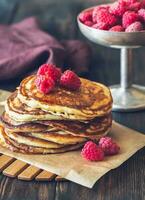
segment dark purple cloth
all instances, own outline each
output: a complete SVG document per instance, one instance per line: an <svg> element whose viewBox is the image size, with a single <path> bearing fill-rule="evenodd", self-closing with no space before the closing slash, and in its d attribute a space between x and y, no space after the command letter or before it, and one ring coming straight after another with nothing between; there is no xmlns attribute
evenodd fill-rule
<svg viewBox="0 0 145 200"><path fill-rule="evenodd" d="M57 65L63 68L70 68L79 73L83 72L87 72L89 67L91 54L90 47L86 43L76 40L72 40L64 41L60 42L50 35L41 30L40 29L36 19L32 17L25 20L19 23L10 26L0 25L0 80L5 80L14 78L24 76L28 73L32 73L32 72L36 71L40 64L47 63L52 63Z"/></svg>

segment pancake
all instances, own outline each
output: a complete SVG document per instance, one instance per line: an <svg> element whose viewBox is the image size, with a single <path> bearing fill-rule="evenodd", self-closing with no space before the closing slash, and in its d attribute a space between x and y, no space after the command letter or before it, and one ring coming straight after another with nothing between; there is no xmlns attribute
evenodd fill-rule
<svg viewBox="0 0 145 200"><path fill-rule="evenodd" d="M48 126L52 126L48 131L38 132L31 132L33 131L28 132L24 132L23 128L21 132L15 131L15 129L10 129L6 127L5 128L6 132L11 132L11 133L15 132L18 134L23 136L25 134L27 137L28 135L33 137L38 138L57 143L64 144L69 144L88 140L89 139L95 140L99 140L102 136L106 135L110 130L112 122L112 120L111 115L108 115L108 116L100 118L95 119L93 120L89 123L78 122L64 121L52 121L46 121L44 122L50 125ZM40 121L39 123L44 123Z"/></svg>
<svg viewBox="0 0 145 200"><path fill-rule="evenodd" d="M7 126L7 125L10 126L17 126L25 124L27 122L20 122L15 120L8 115L9 114L4 111L0 117L0 119L3 124Z"/></svg>
<svg viewBox="0 0 145 200"><path fill-rule="evenodd" d="M57 143L51 142L41 139L37 138L22 134L18 134L14 132L11 132L5 131L6 135L11 139L16 141L17 143L21 144L25 144L29 146L41 147L46 148L54 148L52 149L59 148L63 147L65 146Z"/></svg>
<svg viewBox="0 0 145 200"><path fill-rule="evenodd" d="M7 131L7 129L5 129L5 132L10 134L6 134L11 138L14 139L19 143L24 143L28 145L31 141L31 146L37 146L39 141L39 147L41 141L44 148L45 146L46 148L45 143L47 144L47 141L51 143L55 143L63 145L67 145L79 143L85 142L87 139L83 137L75 136L72 135L61 131L51 132L41 133L26 133L16 132L18 133ZM33 145L32 144L33 142L35 144ZM28 141L28 143L25 142ZM42 142L45 141L44 143Z"/></svg>
<svg viewBox="0 0 145 200"><path fill-rule="evenodd" d="M84 134L78 136L77 134L75 135L76 134L71 134L67 132L61 131L45 133L28 133L28 135L38 138L61 144L74 144L79 142L83 142L89 140L93 140L97 141L102 137L106 135L107 135L107 134L110 130L110 129L109 127L106 131L97 133L97 134L88 135L86 134L82 135Z"/></svg>
<svg viewBox="0 0 145 200"><path fill-rule="evenodd" d="M92 119L96 117L105 115L111 111L112 105L112 97L109 89L105 86L99 83L94 82L84 79L81 78L81 87L79 90L75 91L70 91L64 88L60 87L55 88L55 90L48 94L44 94L38 91L35 85L35 82L36 76L34 75L28 77L22 81L19 88L18 89L18 97L21 101L22 102L33 108L37 109L39 108L50 113L55 116L61 116L64 118L72 120L88 120Z"/></svg>
<svg viewBox="0 0 145 200"><path fill-rule="evenodd" d="M1 125L0 128L0 145L9 149L12 151L17 152L28 154L42 154L57 153L61 153L69 151L76 150L80 148L84 145L84 143L74 144L76 145L71 145L56 149L50 148L49 149L45 148L35 147L22 144L19 144L15 141L9 138L4 131L3 127Z"/></svg>
<svg viewBox="0 0 145 200"><path fill-rule="evenodd" d="M97 118L94 119L87 123L76 121L55 120L40 121L23 124L17 126L13 126L12 123L11 119L5 112L2 116L2 122L4 125L6 129L6 130L14 132L24 132L37 133L35 134L39 133L43 135L46 133L51 133L51 132L55 133L59 131L59 132L63 133L62 132L76 136L86 137L91 138L92 135L94 139L94 136L102 135L108 131L112 124L112 118L111 114L108 115L103 117ZM10 122L11 124L7 123Z"/></svg>
<svg viewBox="0 0 145 200"><path fill-rule="evenodd" d="M104 117L96 118L87 123L85 123L77 121L66 121L62 120L44 121L40 121L38 122L53 127L54 127L59 130L63 130L63 131L67 132L76 136L77 135L85 137L88 137L92 135L98 135L101 131L101 135L104 131L105 132L111 127L112 123L112 115L110 114Z"/></svg>
<svg viewBox="0 0 145 200"><path fill-rule="evenodd" d="M38 132L49 131L53 131L57 129L52 127L51 127L48 125L46 125L34 122L29 122L24 124L24 122L22 123L16 121L9 117L9 115L5 112L4 112L1 117L0 119L2 123L5 127L8 130L16 132Z"/></svg>
<svg viewBox="0 0 145 200"><path fill-rule="evenodd" d="M49 94L44 94L37 90L35 83L36 75L32 75L23 80L15 92L10 95L5 104L5 112L2 114L1 119L2 125L0 125L0 144L8 148L13 151L24 153L38 154L59 153L74 150L82 147L85 142L89 140L98 141L101 137L106 135L110 131L112 123L111 109L112 107L112 97L108 88L100 83L97 83L81 78L81 86L79 90L71 91L60 86L56 86Z"/></svg>
<svg viewBox="0 0 145 200"><path fill-rule="evenodd" d="M21 102L17 97L17 91L13 93L12 93L7 100L5 104L5 110L12 119L18 122L26 122L40 120L60 120L64 118L60 116L53 115L50 113L44 111L40 109L38 109L32 108Z"/></svg>

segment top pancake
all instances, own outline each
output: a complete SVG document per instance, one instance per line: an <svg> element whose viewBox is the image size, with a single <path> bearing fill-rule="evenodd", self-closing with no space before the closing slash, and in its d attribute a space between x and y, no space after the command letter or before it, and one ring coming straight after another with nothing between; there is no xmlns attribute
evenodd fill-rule
<svg viewBox="0 0 145 200"><path fill-rule="evenodd" d="M84 79L81 78L81 87L79 90L75 91L71 91L61 87L56 87L54 91L53 91L48 94L44 94L37 90L35 83L36 76L34 75L28 77L22 81L19 88L18 89L18 98L24 103L33 108L39 108L52 114L61 116L66 119L77 120L88 120L92 119L96 117L105 115L111 111L112 105L112 98L109 89L105 86L99 83L94 82Z"/></svg>

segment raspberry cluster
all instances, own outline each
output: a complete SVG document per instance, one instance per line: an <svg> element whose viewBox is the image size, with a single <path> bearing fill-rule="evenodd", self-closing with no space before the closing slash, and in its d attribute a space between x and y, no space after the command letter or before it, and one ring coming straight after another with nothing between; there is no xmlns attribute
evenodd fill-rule
<svg viewBox="0 0 145 200"><path fill-rule="evenodd" d="M119 32L134 32L141 31L145 30L145 0L119 0L115 2L110 4L96 6L94 9L80 13L79 18L79 20L83 23L88 26L96 29L103 30Z"/></svg>
<svg viewBox="0 0 145 200"><path fill-rule="evenodd" d="M76 90L80 88L81 84L81 82L79 78L73 71L69 70L67 70L63 73L62 74L61 69L52 64L43 64L38 70L36 77L35 83L38 90L45 94L46 94L54 90L55 87L59 85L60 86L70 90Z"/></svg>
<svg viewBox="0 0 145 200"><path fill-rule="evenodd" d="M108 155L114 155L119 153L120 149L120 147L118 145L112 138L108 137L102 137L99 141L99 143L97 144L91 141L86 142L81 152L82 157L88 160L93 161L100 161L104 159L105 155L107 156Z"/></svg>

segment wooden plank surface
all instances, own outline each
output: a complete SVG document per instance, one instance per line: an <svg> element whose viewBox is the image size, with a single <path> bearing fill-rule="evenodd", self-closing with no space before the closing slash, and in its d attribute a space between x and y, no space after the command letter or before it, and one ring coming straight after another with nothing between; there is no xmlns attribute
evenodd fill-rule
<svg viewBox="0 0 145 200"><path fill-rule="evenodd" d="M34 166L31 166L27 167L25 170L21 171L23 172L18 175L18 179L25 180L29 181L36 177L42 170L41 169Z"/></svg>
<svg viewBox="0 0 145 200"><path fill-rule="evenodd" d="M18 160L15 161L6 168L3 172L4 175L11 177L15 177L23 171L28 165L28 164L22 161Z"/></svg>
<svg viewBox="0 0 145 200"><path fill-rule="evenodd" d="M4 155L0 154L0 172L2 172L5 176L12 177L16 177L20 180L30 181L34 179L34 177L36 181L52 181L52 180L60 182L61 181L65 181L67 180L60 176L57 176L56 174L46 171L34 166L28 164L19 160L16 160L16 159L9 156Z"/></svg>
<svg viewBox="0 0 145 200"><path fill-rule="evenodd" d="M35 180L40 181L51 181L57 176L55 174L44 170L37 176L36 176Z"/></svg>
<svg viewBox="0 0 145 200"><path fill-rule="evenodd" d="M14 161L15 159L9 156L4 155L0 155L0 173L2 171Z"/></svg>
<svg viewBox="0 0 145 200"><path fill-rule="evenodd" d="M66 179L60 176L56 176L55 180L59 182L64 181L68 181Z"/></svg>

